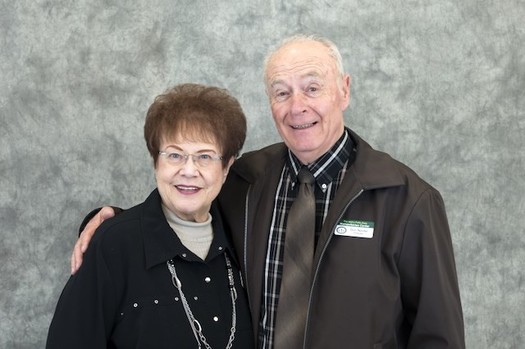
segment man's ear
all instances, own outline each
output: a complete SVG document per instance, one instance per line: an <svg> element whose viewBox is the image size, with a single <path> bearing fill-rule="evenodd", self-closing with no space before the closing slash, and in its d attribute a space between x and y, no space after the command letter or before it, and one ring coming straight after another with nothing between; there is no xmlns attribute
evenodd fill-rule
<svg viewBox="0 0 525 349"><path fill-rule="evenodd" d="M351 77L349 74L345 74L342 78L342 84L341 89L343 100L342 110L345 110L348 106L350 102L350 98L351 94L350 91L351 81Z"/></svg>

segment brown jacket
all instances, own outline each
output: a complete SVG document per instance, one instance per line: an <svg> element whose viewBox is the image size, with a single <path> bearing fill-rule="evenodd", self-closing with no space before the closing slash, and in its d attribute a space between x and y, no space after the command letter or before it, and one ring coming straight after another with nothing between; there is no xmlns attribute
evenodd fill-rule
<svg viewBox="0 0 525 349"><path fill-rule="evenodd" d="M357 150L356 160L346 173L327 215L316 250L314 282L311 289L304 348L324 349L337 348L465 348L462 313L451 238L443 201L438 191L422 180L409 168L385 154L373 149L355 133L350 132ZM263 283L263 270L277 183L287 155L285 144L280 143L244 155L234 164L219 196L219 202L227 226L230 230L243 268L256 334L258 329ZM356 237L359 233L355 224L368 226L364 237ZM336 235L336 230L346 235Z"/></svg>

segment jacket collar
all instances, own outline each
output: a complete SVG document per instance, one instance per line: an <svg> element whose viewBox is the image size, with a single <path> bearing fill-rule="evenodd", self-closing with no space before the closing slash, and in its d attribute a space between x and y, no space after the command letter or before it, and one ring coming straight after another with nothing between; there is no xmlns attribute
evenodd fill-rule
<svg viewBox="0 0 525 349"><path fill-rule="evenodd" d="M184 246L169 225L162 211L161 204L161 198L157 188L155 189L144 202L142 206L141 217L141 232L143 240L146 268L148 269L158 264L164 263L174 257L191 254L189 250ZM232 246L224 231L222 220L214 202L210 212L213 218L212 224L214 235L208 258L222 253L227 250L230 256L235 262L238 265Z"/></svg>
<svg viewBox="0 0 525 349"><path fill-rule="evenodd" d="M249 183L254 183L272 169L281 168L286 160L287 154L287 146L282 142L280 143L276 143L258 150L245 153L238 159L234 162L230 170L234 172Z"/></svg>
<svg viewBox="0 0 525 349"><path fill-rule="evenodd" d="M353 171L356 180L362 189L375 189L383 187L399 186L405 183L404 178L399 171L398 167L403 165L392 158L387 154L374 149L356 133L350 129L347 129L355 147L356 157L353 165L349 167L349 171ZM260 178L264 176L276 167L281 168L284 164L288 155L286 145L281 142L265 147L258 151L254 151L246 153L234 163L231 169L249 183L254 183Z"/></svg>
<svg viewBox="0 0 525 349"><path fill-rule="evenodd" d="M404 185L405 183L404 177L399 170L399 166L404 166L389 155L383 152L375 150L365 141L350 129L350 135L356 146L356 158L354 164L348 169L354 173L356 180L364 190Z"/></svg>

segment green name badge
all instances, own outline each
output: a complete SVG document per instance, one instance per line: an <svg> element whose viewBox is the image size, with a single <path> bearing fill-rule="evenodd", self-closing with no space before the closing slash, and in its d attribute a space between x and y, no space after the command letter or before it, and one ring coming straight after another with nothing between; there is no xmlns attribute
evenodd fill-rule
<svg viewBox="0 0 525 349"><path fill-rule="evenodd" d="M369 221L351 220L341 220L335 229L335 235L351 237L365 238L369 239L373 237L374 231L374 222Z"/></svg>

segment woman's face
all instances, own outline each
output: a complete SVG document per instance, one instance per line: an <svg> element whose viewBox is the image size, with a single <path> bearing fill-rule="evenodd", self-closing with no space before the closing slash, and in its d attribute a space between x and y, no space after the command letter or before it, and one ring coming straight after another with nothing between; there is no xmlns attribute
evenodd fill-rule
<svg viewBox="0 0 525 349"><path fill-rule="evenodd" d="M162 141L160 149L163 153L159 155L155 168L155 174L157 185L163 204L180 218L188 221L203 222L207 220L212 201L216 198L225 180L230 167L234 160L233 156L224 168L223 163L219 158L221 156L220 147L216 144L205 141L192 141L186 140L178 136L173 142ZM186 156L192 154L196 156Z"/></svg>

